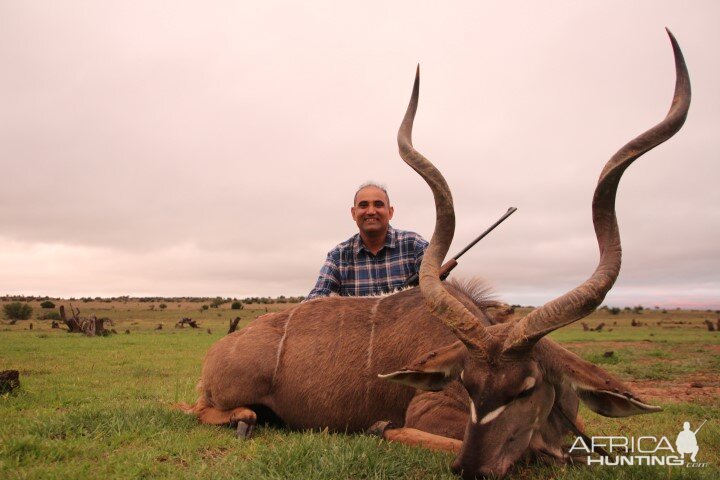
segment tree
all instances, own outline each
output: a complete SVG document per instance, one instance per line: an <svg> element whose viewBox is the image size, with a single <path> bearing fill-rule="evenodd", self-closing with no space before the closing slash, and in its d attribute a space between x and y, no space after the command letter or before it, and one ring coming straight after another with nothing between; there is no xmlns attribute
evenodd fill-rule
<svg viewBox="0 0 720 480"><path fill-rule="evenodd" d="M4 305L3 309L5 317L12 320L26 320L30 318L32 314L32 308L29 304L25 303L17 302L14 302Z"/></svg>

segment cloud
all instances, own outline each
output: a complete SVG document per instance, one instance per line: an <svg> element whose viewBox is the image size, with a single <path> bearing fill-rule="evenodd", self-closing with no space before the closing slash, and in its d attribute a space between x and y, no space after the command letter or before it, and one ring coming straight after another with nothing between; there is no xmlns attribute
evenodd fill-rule
<svg viewBox="0 0 720 480"><path fill-rule="evenodd" d="M719 8L715 3L626 2L501 5L461 2L448 9L428 2L373 3L360 7L327 2L305 4L271 1L260 4L173 2L39 5L28 1L4 7L0 22L0 238L2 242L0 291L68 295L294 295L309 292L327 250L354 233L348 210L355 187L371 177L387 184L396 209L395 226L431 236L434 213L428 188L398 157L394 136L408 99L416 62L422 63L421 99L413 137L417 147L440 167L454 191L458 222L453 254L513 205L520 211L464 258L456 274L486 276L496 284L499 295L512 303L535 304L580 282L592 272L597 256L590 215L591 193L604 161L626 142L663 118L670 102L674 79L671 50L662 27L669 24L681 43L690 69L695 97L686 126L677 136L640 159L624 176L618 196L618 212L625 251L623 272L608 302L716 302L720 295L716 246L720 216L717 161L720 64L709 45L718 45L720 34L711 20Z"/></svg>

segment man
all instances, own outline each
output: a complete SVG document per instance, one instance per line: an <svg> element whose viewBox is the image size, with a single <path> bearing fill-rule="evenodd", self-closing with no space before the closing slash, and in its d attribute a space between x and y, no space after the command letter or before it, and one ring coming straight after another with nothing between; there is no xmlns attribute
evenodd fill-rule
<svg viewBox="0 0 720 480"><path fill-rule="evenodd" d="M314 289L308 294L307 299L335 294L343 296L358 296L377 295L390 292L402 286L406 279L418 272L421 260L428 243L417 233L393 229L389 223L393 216L394 210L390 203L386 189L380 185L370 182L362 185L356 192L351 214L359 229L359 233L338 245L328 253Z"/></svg>

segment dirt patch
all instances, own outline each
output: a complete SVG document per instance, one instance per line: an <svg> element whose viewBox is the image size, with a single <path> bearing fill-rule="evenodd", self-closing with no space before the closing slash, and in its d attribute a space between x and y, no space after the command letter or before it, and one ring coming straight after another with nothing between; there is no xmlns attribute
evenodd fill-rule
<svg viewBox="0 0 720 480"><path fill-rule="evenodd" d="M652 404L661 403L691 403L705 405L720 405L720 373L712 371L699 371L701 372L684 373L667 380L645 379L629 379L624 381L637 395L645 401ZM632 360L632 364L645 365L660 362L671 364L680 364L686 360L681 357L699 355L695 352L698 346L692 343L669 346L647 341L634 341L630 342L614 341L602 342L570 342L561 344L572 351L578 353L589 350L603 349L607 351L619 351L631 349L639 353L638 357ZM657 358L653 356L643 356L643 353L656 350L679 353L681 358ZM715 355L720 354L720 345L712 344L703 344L701 348L706 351L700 355Z"/></svg>
<svg viewBox="0 0 720 480"><path fill-rule="evenodd" d="M711 345L703 345L702 348L704 348L711 352L715 354L720 354L720 345L717 345L713 344Z"/></svg>
<svg viewBox="0 0 720 480"><path fill-rule="evenodd" d="M718 405L720 397L720 374L714 373L701 372L686 375L681 378L667 381L649 380L633 380L624 382L644 400L651 403L655 402L664 403L692 403L706 405Z"/></svg>

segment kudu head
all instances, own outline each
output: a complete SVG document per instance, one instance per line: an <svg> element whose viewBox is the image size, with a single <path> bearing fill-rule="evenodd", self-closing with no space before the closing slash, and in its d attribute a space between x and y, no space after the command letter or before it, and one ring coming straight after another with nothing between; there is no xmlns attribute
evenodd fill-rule
<svg viewBox="0 0 720 480"><path fill-rule="evenodd" d="M590 278L576 288L536 309L518 321L485 325L447 291L439 278L439 269L452 240L455 224L453 203L449 187L440 172L412 146L411 135L419 91L419 69L408 108L398 134L400 155L430 186L436 203L436 226L420 270L420 288L431 313L453 332L459 341L436 351L403 370L381 377L426 390L437 390L458 378L470 396L470 413L462 448L453 465L453 470L469 479L489 475L503 476L514 463L537 442L542 443L542 430L560 393L558 385L563 382L593 410L607 416L626 416L660 410L642 402L617 380L597 367L579 359L573 363L553 366L548 359L548 342L542 338L553 331L587 316L599 306L617 278L621 262L621 246L615 211L615 196L622 173L636 158L673 136L684 124L690 101L690 83L682 54L672 34L668 31L675 55L676 85L671 108L665 119L621 148L607 163L601 174L593 197L592 214L600 252L599 264Z"/></svg>

